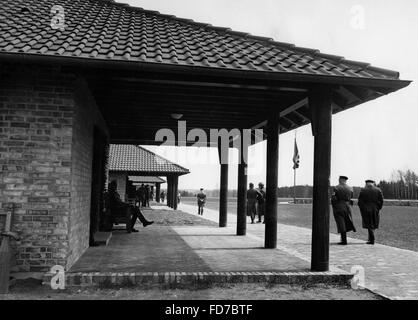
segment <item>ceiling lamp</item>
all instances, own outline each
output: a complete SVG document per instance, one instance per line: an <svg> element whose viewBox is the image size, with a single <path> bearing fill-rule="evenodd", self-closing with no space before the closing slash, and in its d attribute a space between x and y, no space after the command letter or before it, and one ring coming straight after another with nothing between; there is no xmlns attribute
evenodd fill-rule
<svg viewBox="0 0 418 320"><path fill-rule="evenodd" d="M183 114L179 114L173 113L175 114L171 114L171 117L175 120L179 120L183 118Z"/></svg>

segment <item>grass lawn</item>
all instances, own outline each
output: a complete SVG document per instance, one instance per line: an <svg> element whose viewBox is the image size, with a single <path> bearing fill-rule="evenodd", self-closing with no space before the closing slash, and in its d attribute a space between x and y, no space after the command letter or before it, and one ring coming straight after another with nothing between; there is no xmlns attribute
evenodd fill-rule
<svg viewBox="0 0 418 320"><path fill-rule="evenodd" d="M409 250L418 251L418 207L397 207L385 206L381 213L381 224L380 228L376 233L376 240L378 243ZM279 204L278 221L282 224L311 228L312 224L312 205ZM362 229L362 225L360 212L358 206L354 206L353 215L354 222L357 229L357 233L349 233L349 237L355 238L363 240L367 240L367 230ZM208 198L206 207L214 210L219 210L219 200L215 198ZM228 205L228 211L231 213L236 213L236 199L230 199ZM195 198L182 198L182 203L196 205ZM331 212L331 225L330 232L337 233L336 225Z"/></svg>

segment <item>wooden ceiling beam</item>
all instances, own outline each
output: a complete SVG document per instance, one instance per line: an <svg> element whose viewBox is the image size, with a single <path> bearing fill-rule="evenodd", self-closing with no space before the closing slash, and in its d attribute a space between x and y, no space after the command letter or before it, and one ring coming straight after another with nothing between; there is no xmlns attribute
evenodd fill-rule
<svg viewBox="0 0 418 320"><path fill-rule="evenodd" d="M173 85L179 85L216 88L227 88L253 90L265 91L298 93L306 93L308 89L306 83L293 81L253 80L246 78L244 79L240 77L232 78L203 75L182 74L138 71L130 70L119 70L115 71L107 70L96 70L92 72L84 71L85 76L91 81L100 81L103 79L109 79L113 82L138 83L147 83Z"/></svg>
<svg viewBox="0 0 418 320"><path fill-rule="evenodd" d="M195 96L202 97L200 96L225 97L240 97L248 99L267 99L265 98L276 100L285 97L290 97L291 95L278 92L256 92L245 90L236 90L214 89L213 88L207 89L200 89L185 87L161 86L145 85L136 87L123 84L123 86L113 83L102 85L92 85L93 90L104 94L108 93L108 89L111 88L112 92L132 92L136 94L141 93L155 93L160 95L163 94L173 94L189 96Z"/></svg>

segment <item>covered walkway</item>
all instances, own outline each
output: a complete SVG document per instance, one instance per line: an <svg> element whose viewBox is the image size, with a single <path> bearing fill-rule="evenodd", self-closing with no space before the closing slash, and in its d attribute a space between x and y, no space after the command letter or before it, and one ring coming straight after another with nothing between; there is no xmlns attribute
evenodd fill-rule
<svg viewBox="0 0 418 320"><path fill-rule="evenodd" d="M311 270L321 272L329 271L329 195L331 160L332 115L349 109L407 87L411 81L401 80L399 73L287 43L175 17L111 1L89 1L40 0L31 2L30 9L6 0L0 8L0 15L5 17L0 23L0 100L2 104L0 111L2 175L0 182L0 199L3 207L18 206L14 228L22 234L22 241L19 245L17 271L44 272L57 264L70 269L87 250L102 208L108 164L108 145L155 145L219 147L221 167L219 227L227 225L228 171L228 148L239 149L237 217L236 235L245 237L246 231L247 156L249 147L260 140L267 141L266 190L266 222L264 248L273 250L265 256L277 254L277 207L279 135L311 123L314 138L313 219ZM51 28L51 5L61 5L69 22L64 30ZM175 208L177 178L170 175L168 205ZM22 19L15 11L30 12L30 19Z"/></svg>

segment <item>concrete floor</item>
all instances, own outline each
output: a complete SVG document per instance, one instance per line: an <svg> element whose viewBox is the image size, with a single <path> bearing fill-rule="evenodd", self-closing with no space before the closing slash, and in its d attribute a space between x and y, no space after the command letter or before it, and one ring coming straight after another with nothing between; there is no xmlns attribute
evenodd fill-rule
<svg viewBox="0 0 418 320"><path fill-rule="evenodd" d="M128 234L122 230L114 232L108 246L95 247L89 248L81 258L69 271L74 272L243 272L248 271L305 272L309 271L309 263L282 250L267 250L263 248L263 243L256 241L251 237L237 237L233 228L220 228L209 226L167 226L153 225L146 228L136 226L140 233Z"/></svg>

